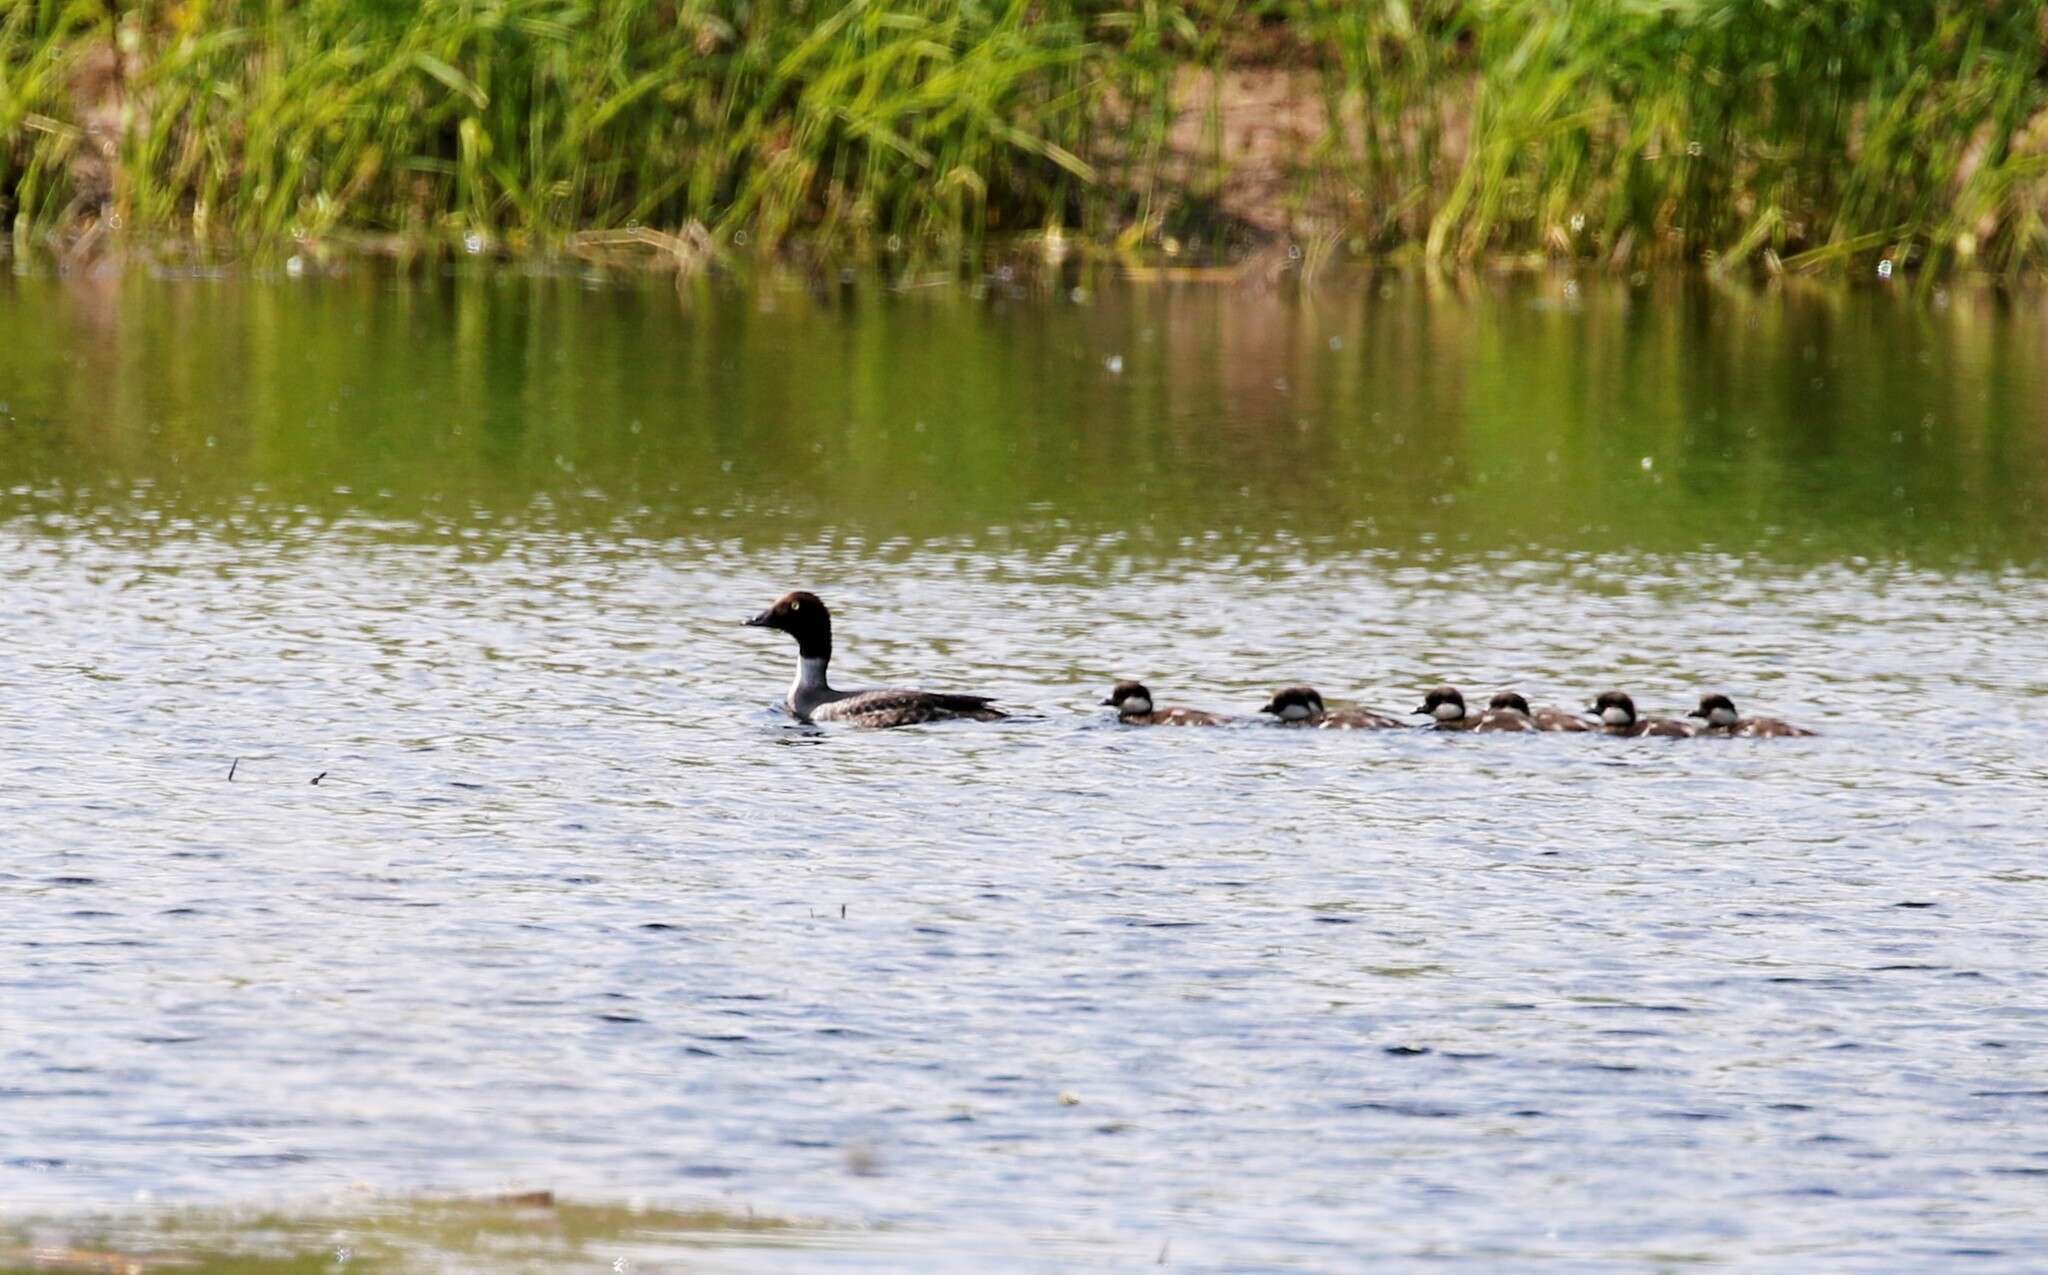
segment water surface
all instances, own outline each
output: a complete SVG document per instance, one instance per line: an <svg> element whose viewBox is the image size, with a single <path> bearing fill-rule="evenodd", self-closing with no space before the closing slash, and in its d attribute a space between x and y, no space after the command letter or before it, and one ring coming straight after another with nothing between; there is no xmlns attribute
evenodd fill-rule
<svg viewBox="0 0 2048 1275"><path fill-rule="evenodd" d="M2041 840L2048 776L2048 326L2033 302L1647 286L1341 280L1308 296L1234 289L696 289L503 273L407 281L368 271L336 280L12 277L0 296L0 1221L165 1204L318 1207L339 1193L551 1189L571 1198L749 1207L868 1240L689 1256L716 1269L1181 1267L1208 1271L1423 1267L2029 1268L2048 1236ZM1170 701L1247 712L1283 681L1397 711L1439 679L1574 706L1612 684L1667 712L1711 688L1824 731L1807 742L1116 730L1093 703L1129 675ZM773 712L794 651L737 620L797 585L835 604L841 683L909 680L996 693L1025 712L1007 723L862 734L797 730Z"/></svg>

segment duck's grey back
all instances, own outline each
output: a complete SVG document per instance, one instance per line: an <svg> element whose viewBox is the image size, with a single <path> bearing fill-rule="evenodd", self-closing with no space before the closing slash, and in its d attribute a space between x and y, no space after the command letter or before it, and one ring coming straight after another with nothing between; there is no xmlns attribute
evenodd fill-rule
<svg viewBox="0 0 2048 1275"><path fill-rule="evenodd" d="M831 694L834 698L811 707L807 715L812 721L837 722L866 727L889 727L958 719L989 721L1005 718L1006 714L992 706L992 697L905 689L882 689Z"/></svg>

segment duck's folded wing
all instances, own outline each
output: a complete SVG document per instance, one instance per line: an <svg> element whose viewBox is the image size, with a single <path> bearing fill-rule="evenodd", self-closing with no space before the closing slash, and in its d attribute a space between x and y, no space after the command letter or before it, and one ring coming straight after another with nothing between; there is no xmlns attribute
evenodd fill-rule
<svg viewBox="0 0 2048 1275"><path fill-rule="evenodd" d="M1341 709L1324 715L1317 725L1333 729L1405 729L1409 723L1368 709Z"/></svg>
<svg viewBox="0 0 2048 1275"><path fill-rule="evenodd" d="M1227 720L1218 714L1185 707L1170 707L1155 711L1154 717L1157 722L1164 725L1200 726L1221 725Z"/></svg>
<svg viewBox="0 0 2048 1275"><path fill-rule="evenodd" d="M859 692L820 707L812 714L813 720L841 722L858 726L885 727L958 719L988 721L1003 718L1006 714L992 706L992 697L901 689L888 689Z"/></svg>
<svg viewBox="0 0 2048 1275"><path fill-rule="evenodd" d="M1491 732L1533 732L1538 728L1528 716L1513 710L1488 710L1477 717L1474 729Z"/></svg>
<svg viewBox="0 0 2048 1275"><path fill-rule="evenodd" d="M1816 732L1776 719L1758 718L1739 721L1731 732L1739 736L1770 738L1793 737L1810 737Z"/></svg>

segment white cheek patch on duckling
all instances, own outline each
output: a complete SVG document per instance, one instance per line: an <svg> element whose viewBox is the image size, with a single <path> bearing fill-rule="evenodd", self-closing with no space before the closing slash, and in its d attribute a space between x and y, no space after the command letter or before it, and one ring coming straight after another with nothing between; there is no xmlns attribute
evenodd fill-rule
<svg viewBox="0 0 2048 1275"><path fill-rule="evenodd" d="M1434 718L1439 721L1446 722L1462 720L1465 715L1465 707L1459 704L1449 701L1439 702L1433 711Z"/></svg>
<svg viewBox="0 0 2048 1275"><path fill-rule="evenodd" d="M1734 726L1738 720L1738 715L1733 709L1717 706L1709 710L1707 719L1710 724L1716 726Z"/></svg>
<svg viewBox="0 0 2048 1275"><path fill-rule="evenodd" d="M1153 710L1152 702L1147 696L1135 695L1125 698L1118 707L1121 714L1128 715L1149 715Z"/></svg>
<svg viewBox="0 0 2048 1275"><path fill-rule="evenodd" d="M1618 707L1611 706L1602 710L1600 715L1603 722L1611 726L1625 726L1631 724L1632 716L1625 710Z"/></svg>
<svg viewBox="0 0 2048 1275"><path fill-rule="evenodd" d="M1306 705L1298 703L1291 703L1283 706L1278 715L1281 720L1288 721L1299 721L1306 720L1311 714L1310 708Z"/></svg>

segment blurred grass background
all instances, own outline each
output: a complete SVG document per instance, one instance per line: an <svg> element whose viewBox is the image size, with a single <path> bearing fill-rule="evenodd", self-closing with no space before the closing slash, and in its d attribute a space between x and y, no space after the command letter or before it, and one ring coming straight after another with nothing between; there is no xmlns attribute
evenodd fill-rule
<svg viewBox="0 0 2048 1275"><path fill-rule="evenodd" d="M18 253L127 235L206 246L354 234L413 249L481 244L547 252L608 231L689 255L744 245L860 257L892 249L936 257L970 255L1026 237L1127 251L1216 256L1283 241L1309 250L1471 261L1510 255L1599 261L1623 268L1672 259L1727 269L1962 266L2010 275L2047 260L2048 0L738 0L0 0L0 216Z"/></svg>

